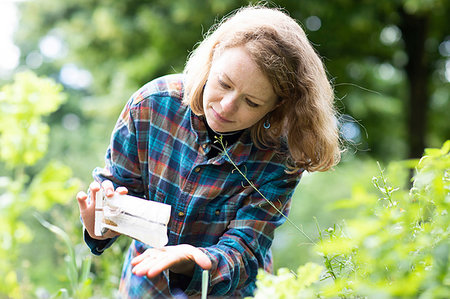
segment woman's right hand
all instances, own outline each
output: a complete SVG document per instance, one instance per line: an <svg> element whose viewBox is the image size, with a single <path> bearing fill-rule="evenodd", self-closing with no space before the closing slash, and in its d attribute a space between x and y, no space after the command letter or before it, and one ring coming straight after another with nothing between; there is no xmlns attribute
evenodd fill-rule
<svg viewBox="0 0 450 299"><path fill-rule="evenodd" d="M81 191L76 196L78 202L80 213L84 226L88 233L91 238L96 239L102 240L115 237L120 234L111 230L109 230L102 236L96 236L94 232L95 220L95 200L96 194L102 187L106 197L112 197L115 192L125 196L128 192L127 188L123 187L119 187L115 190L113 185L110 180L103 181L101 187L98 182L95 181L90 184L89 189L90 197L89 195L90 201L87 200L88 196L85 192Z"/></svg>

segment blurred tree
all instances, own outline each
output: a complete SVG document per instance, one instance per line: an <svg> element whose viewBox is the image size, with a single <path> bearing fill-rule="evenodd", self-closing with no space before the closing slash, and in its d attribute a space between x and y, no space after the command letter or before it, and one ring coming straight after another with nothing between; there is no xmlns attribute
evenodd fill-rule
<svg viewBox="0 0 450 299"><path fill-rule="evenodd" d="M354 117L357 121L345 116L341 119L343 136L353 142L358 149L367 150L378 159L387 160L407 157L420 157L425 145L438 146L450 133L450 127L446 121L450 110L448 81L449 39L446 24L450 8L449 2L442 0L369 0L365 1L339 0L334 1L292 0L278 0L274 5L283 7L304 26L310 39L325 58L325 62L335 85L341 111ZM38 0L22 3L22 20L16 39L22 51L23 64L33 68L36 60L43 61L35 71L60 79L63 84L72 89L86 90L97 97L83 103L88 117L94 117L93 107L104 106L111 119L115 118L125 99L138 87L152 78L163 74L182 71L186 57L195 44L215 21L233 9L256 1L181 0L177 1L143 0L115 1L71 0L65 1Z"/></svg>
<svg viewBox="0 0 450 299"><path fill-rule="evenodd" d="M90 180L89 174L93 167L100 164L114 123L127 98L140 86L159 75L182 71L187 55L197 41L201 39L203 32L213 24L214 19L222 16L233 9L246 4L245 1L230 0L226 1L147 1L141 0L119 1L70 0L66 1L44 0L26 1L20 5L21 17L20 25L15 36L22 53L22 68L31 68L39 74L49 76L64 84L70 100L51 118L53 126L51 153L73 167L74 171L83 179ZM70 133L71 139L65 138Z"/></svg>
<svg viewBox="0 0 450 299"><path fill-rule="evenodd" d="M151 1L139 0L119 1L103 0L99 1L87 0L82 1L74 0L63 1L41 0L22 3L22 24L17 35L17 40L23 52L23 57L25 64L30 53L37 52L52 59L53 71L59 72L59 67L69 61L89 70L94 78L93 93L104 94L123 78L133 87L139 86L156 76L172 72L182 71L186 57L196 42L201 39L204 30L212 25L216 17L224 15L231 10L247 3L246 1L207 1L195 0L165 1L157 0ZM54 46L58 53L53 54L52 50L46 51L46 41L50 40L61 45Z"/></svg>
<svg viewBox="0 0 450 299"><path fill-rule="evenodd" d="M319 51L326 59L326 64L335 83L337 94L342 100L342 112L350 114L358 119L368 134L367 145L362 144L362 148L371 150L377 159L386 160L395 158L420 157L425 146L439 146L450 134L449 118L450 104L449 74L450 38L447 24L450 13L450 2L441 0L378 0L356 1L349 0L323 1L288 1L276 1L283 6L305 25L311 40L316 44Z"/></svg>

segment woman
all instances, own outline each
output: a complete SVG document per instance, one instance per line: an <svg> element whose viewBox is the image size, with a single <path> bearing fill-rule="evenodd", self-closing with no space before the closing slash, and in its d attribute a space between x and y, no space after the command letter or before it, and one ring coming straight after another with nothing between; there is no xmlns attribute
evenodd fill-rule
<svg viewBox="0 0 450 299"><path fill-rule="evenodd" d="M333 92L320 59L311 46L300 26L291 18L279 10L262 7L247 7L239 10L215 27L189 58L183 75L169 75L148 83L133 95L123 110L114 130L110 145L107 151L105 168L94 170L95 182L90 185L89 197L94 198L101 185L109 197L115 192L137 196L172 205L172 213L168 228L169 244L162 248L153 248L134 240L131 245L124 264L120 287L121 294L128 298L161 298L174 296L181 291L188 295L200 294L202 269L209 269L210 275L208 293L213 296L243 297L253 294L258 267L271 271L272 260L270 249L275 229L284 222L290 206L290 199L303 171L326 171L339 161L339 143L333 104ZM117 238L117 233L110 231L100 238L94 235L94 204L83 191L77 195L85 230L85 239L94 254L101 254ZM234 167L238 167L256 187L249 186Z"/></svg>

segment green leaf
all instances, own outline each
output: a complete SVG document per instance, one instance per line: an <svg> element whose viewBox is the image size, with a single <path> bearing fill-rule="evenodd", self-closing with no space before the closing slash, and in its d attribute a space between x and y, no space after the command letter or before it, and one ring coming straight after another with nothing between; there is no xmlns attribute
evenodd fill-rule
<svg viewBox="0 0 450 299"><path fill-rule="evenodd" d="M307 263L307 264L300 266L297 271L297 276L298 274L297 280L302 282L301 283L306 287L308 287L319 280L320 275L324 269L325 268L315 263Z"/></svg>
<svg viewBox="0 0 450 299"><path fill-rule="evenodd" d="M42 117L46 116L55 111L66 100L66 96L62 92L62 86L56 83L52 79L46 78L40 78L29 71L16 74L13 83L2 87L0 91L0 113L2 116L0 119L0 160L4 161L11 168L21 165L32 165L42 158L47 151L49 127L46 123L42 121Z"/></svg>
<svg viewBox="0 0 450 299"><path fill-rule="evenodd" d="M40 211L44 211L48 209L53 205L58 203L63 204L74 198L75 193L79 188L80 182L72 177L72 170L59 162L53 161L46 165L46 166L32 181L28 190L30 201L30 205L34 207Z"/></svg>
<svg viewBox="0 0 450 299"><path fill-rule="evenodd" d="M69 278L72 288L72 290L76 290L78 285L78 275L77 268L76 257L73 245L68 234L63 230L57 226L50 223L41 217L38 213L34 213L35 218L45 227L58 236L63 240L65 244L68 251L67 260L66 259L67 265L67 269Z"/></svg>

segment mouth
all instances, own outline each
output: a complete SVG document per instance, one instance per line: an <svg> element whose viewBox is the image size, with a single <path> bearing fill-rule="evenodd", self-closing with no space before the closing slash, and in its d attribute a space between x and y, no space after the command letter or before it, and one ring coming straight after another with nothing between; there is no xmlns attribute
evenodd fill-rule
<svg viewBox="0 0 450 299"><path fill-rule="evenodd" d="M222 116L214 110L215 109L211 107L211 111L212 110L215 117L217 119L222 122L231 123L232 121Z"/></svg>

